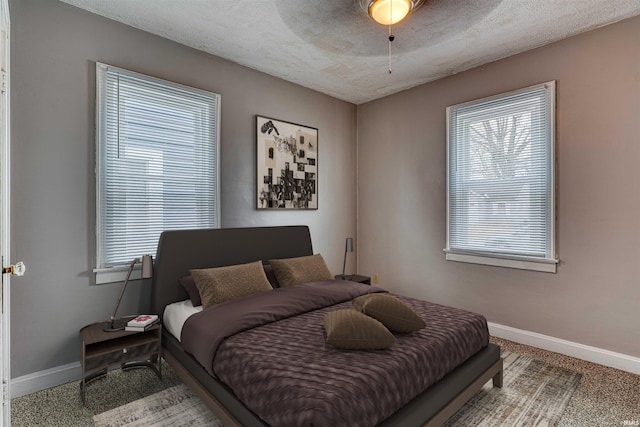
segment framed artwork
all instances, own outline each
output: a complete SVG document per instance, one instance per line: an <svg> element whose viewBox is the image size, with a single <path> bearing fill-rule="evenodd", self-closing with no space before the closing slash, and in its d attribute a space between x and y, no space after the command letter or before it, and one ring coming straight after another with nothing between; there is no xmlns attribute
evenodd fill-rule
<svg viewBox="0 0 640 427"><path fill-rule="evenodd" d="M318 187L317 183L318 159L318 129L261 116L256 116L257 144L257 209L302 209L309 210L318 209Z"/></svg>

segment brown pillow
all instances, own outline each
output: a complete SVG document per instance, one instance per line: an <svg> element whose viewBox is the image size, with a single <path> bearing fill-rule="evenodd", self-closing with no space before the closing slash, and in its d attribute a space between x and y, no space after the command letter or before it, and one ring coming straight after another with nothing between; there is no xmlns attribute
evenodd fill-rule
<svg viewBox="0 0 640 427"><path fill-rule="evenodd" d="M324 324L327 336L327 342L333 346L342 349L364 350L387 349L395 343L395 338L387 328L380 322L359 312L352 309L342 309L327 313L324 318Z"/></svg>
<svg viewBox="0 0 640 427"><path fill-rule="evenodd" d="M353 307L357 310L376 319L386 326L390 331L402 333L414 332L426 326L425 321L407 305L394 296L387 294L376 293L374 294L369 294L358 297L353 300Z"/></svg>
<svg viewBox="0 0 640 427"><path fill-rule="evenodd" d="M187 292L192 303L194 307L202 305L202 303L199 291L195 283L193 276L189 275L179 279L179 282L184 288Z"/></svg>
<svg viewBox="0 0 640 427"><path fill-rule="evenodd" d="M334 278L327 266L324 260L320 254L294 258L273 260L269 260L269 263L272 267L280 287L286 287L298 285L303 283L327 280L333 280Z"/></svg>
<svg viewBox="0 0 640 427"><path fill-rule="evenodd" d="M266 277L261 261L257 261L252 263L214 268L204 269L196 269L190 270L191 275L193 276L201 298L204 309L216 304L233 299L272 289L270 284Z"/></svg>

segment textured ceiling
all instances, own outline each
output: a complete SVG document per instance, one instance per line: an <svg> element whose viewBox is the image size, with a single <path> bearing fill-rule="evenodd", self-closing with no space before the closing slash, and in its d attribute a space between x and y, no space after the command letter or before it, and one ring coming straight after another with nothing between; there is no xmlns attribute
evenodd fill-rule
<svg viewBox="0 0 640 427"><path fill-rule="evenodd" d="M60 0L92 12L269 74L356 104L362 103L483 64L540 46L601 26L640 14L640 0L429 0L401 23L394 27L395 40L392 47L392 73L388 74L388 29L372 21L360 6L360 0L127 0Z"/></svg>

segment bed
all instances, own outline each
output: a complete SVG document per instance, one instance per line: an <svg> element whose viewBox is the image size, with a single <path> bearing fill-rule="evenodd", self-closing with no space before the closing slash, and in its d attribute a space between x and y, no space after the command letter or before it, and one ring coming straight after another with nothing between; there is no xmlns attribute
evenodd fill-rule
<svg viewBox="0 0 640 427"><path fill-rule="evenodd" d="M167 231L161 235L155 260L151 302L153 312L162 316L167 306L188 299L188 295L178 280L188 274L190 269L219 267L248 263L258 260L281 259L313 255L309 229L305 226L243 228ZM383 420L375 423L381 427L402 426L440 426L491 379L496 387L502 387L502 361L499 348L489 342L430 386L409 400ZM234 390L221 379L221 375L211 375L212 368L200 362L191 354L185 351L175 332L171 333L167 328L163 328L163 357L188 386L204 401L226 426L268 426L266 422L239 399ZM381 358L383 353L347 351L345 357L363 357L362 365L370 362L371 357ZM441 306L409 299L404 299L410 304L416 304L426 314L439 310ZM297 317L308 317L307 321L316 321L334 306L311 311ZM368 286L351 282L344 286L359 294L371 292ZM332 360L343 355L328 345L320 360ZM334 307L347 307L351 302L343 301ZM366 400L375 402L378 397L372 396ZM253 331L238 333L238 338ZM223 341L233 343L235 336ZM284 320L272 324L285 324ZM340 286L337 282L328 286Z"/></svg>

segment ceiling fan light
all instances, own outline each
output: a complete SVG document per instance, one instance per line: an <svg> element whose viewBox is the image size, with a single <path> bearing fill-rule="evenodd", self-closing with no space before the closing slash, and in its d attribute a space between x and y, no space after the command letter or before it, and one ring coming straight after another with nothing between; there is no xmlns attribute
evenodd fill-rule
<svg viewBox="0 0 640 427"><path fill-rule="evenodd" d="M383 25L392 25L404 19L412 10L413 4L411 0L372 0L369 5L368 10L369 15L377 22Z"/></svg>

